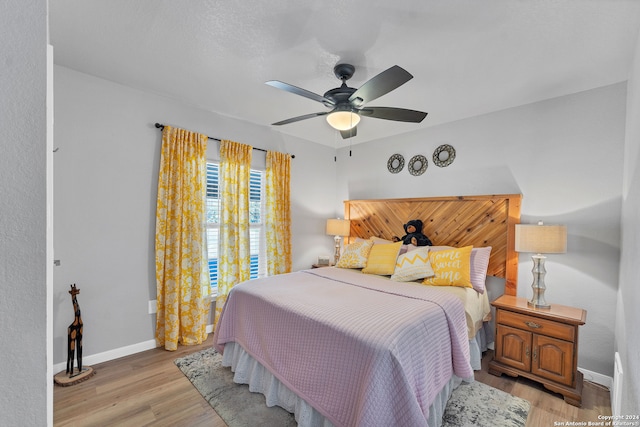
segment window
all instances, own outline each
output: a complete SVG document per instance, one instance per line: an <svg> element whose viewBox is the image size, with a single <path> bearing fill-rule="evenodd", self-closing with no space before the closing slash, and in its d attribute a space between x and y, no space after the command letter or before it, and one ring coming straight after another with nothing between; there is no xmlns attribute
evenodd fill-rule
<svg viewBox="0 0 640 427"><path fill-rule="evenodd" d="M250 170L249 216L250 220L250 275L251 279L265 276L266 266L264 258L265 254L264 207L263 195L265 194L264 187L264 171ZM207 224L207 233L208 259L211 290L214 296L217 292L218 268L220 221L220 202L219 167L218 163L207 163L207 210L206 214Z"/></svg>

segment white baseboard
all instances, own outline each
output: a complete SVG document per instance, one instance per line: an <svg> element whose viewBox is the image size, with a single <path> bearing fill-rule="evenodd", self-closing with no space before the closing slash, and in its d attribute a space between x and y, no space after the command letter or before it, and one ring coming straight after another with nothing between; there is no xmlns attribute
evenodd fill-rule
<svg viewBox="0 0 640 427"><path fill-rule="evenodd" d="M83 355L82 364L88 366L116 359L140 352L156 348L156 340L151 340L131 345L111 350L104 352L91 355ZM54 372L66 371L66 362L62 362L54 365ZM75 362L77 365L77 360Z"/></svg>
<svg viewBox="0 0 640 427"><path fill-rule="evenodd" d="M584 380L599 384L611 390L613 385L613 378L602 374L584 369L579 367L578 370L583 373Z"/></svg>
<svg viewBox="0 0 640 427"><path fill-rule="evenodd" d="M154 338L153 340L143 342L123 347L96 354L83 356L83 365L89 366L105 362L144 351L156 348L156 342ZM62 371L66 371L66 362L64 362L53 365L53 372L57 373ZM207 325L206 330L207 333L213 333L213 325ZM77 359L75 363L77 364Z"/></svg>

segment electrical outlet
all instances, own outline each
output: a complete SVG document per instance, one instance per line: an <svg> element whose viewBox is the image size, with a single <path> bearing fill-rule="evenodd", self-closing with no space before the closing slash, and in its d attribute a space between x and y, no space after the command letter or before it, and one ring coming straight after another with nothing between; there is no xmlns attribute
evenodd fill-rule
<svg viewBox="0 0 640 427"><path fill-rule="evenodd" d="M149 314L153 314L157 313L157 300L150 300L149 303L148 308L149 306Z"/></svg>

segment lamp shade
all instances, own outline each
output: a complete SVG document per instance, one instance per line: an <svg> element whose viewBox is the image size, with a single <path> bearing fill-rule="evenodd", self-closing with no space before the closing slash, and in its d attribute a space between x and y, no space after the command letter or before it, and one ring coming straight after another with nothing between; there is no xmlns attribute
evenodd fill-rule
<svg viewBox="0 0 640 427"><path fill-rule="evenodd" d="M350 232L350 221L345 219L328 219L326 225L326 235L343 236L349 236Z"/></svg>
<svg viewBox="0 0 640 427"><path fill-rule="evenodd" d="M360 119L359 115L350 111L346 111L335 111L326 116L326 120L334 129L342 131L351 129L359 123Z"/></svg>
<svg viewBox="0 0 640 427"><path fill-rule="evenodd" d="M541 222L538 224L516 224L515 229L515 250L518 252L523 252L544 254L553 253L565 253L567 249L567 239L566 226L560 225L545 225Z"/></svg>

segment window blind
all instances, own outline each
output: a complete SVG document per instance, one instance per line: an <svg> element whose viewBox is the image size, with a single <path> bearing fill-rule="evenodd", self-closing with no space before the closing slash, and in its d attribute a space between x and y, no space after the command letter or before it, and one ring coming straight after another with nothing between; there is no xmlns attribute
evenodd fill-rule
<svg viewBox="0 0 640 427"><path fill-rule="evenodd" d="M259 170L250 170L249 194L250 244L250 278L257 278L266 276L266 263L265 257L266 249L264 225L264 208L265 204L264 197L264 172ZM207 226L206 231L208 254L209 275L213 294L216 294L218 275L218 260L221 249L219 245L220 221L220 205L219 164L207 162L207 186L206 190Z"/></svg>

